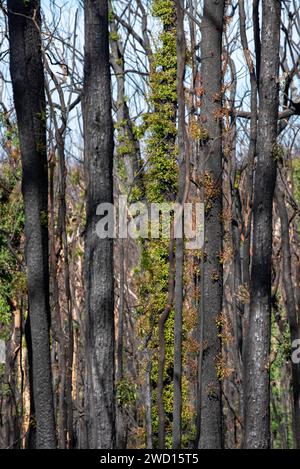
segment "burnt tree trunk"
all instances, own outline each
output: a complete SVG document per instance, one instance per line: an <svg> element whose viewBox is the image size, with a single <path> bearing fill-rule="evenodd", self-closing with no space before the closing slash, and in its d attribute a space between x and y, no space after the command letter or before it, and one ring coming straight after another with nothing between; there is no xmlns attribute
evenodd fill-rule
<svg viewBox="0 0 300 469"><path fill-rule="evenodd" d="M258 123L257 148L257 161L254 185L253 218L253 251L251 275L249 328L246 340L244 378L244 424L245 428L244 443L245 448L268 448L270 444L270 388L269 365L271 317L271 266L272 244L272 207L276 176L276 147L278 108L278 90L280 25L281 1L265 0L262 3L262 31L261 60L259 90L259 99L260 105Z"/></svg>
<svg viewBox="0 0 300 469"><path fill-rule="evenodd" d="M293 282L291 258L290 238L289 219L284 196L279 187L277 185L276 198L281 225L282 260L282 275L285 294L285 302L289 325L291 342L299 339L300 335L300 327L298 320L297 310ZM294 440L294 447L300 450L300 364L291 362L292 372L292 390L293 402L292 413Z"/></svg>
<svg viewBox="0 0 300 469"><path fill-rule="evenodd" d="M182 420L182 334L183 308L184 264L184 234L182 231L182 236L176 239L175 262L175 290L174 307L175 311L174 320L174 394L173 417L173 448L178 450L181 446ZM177 54L177 89L178 111L178 145L179 175L178 194L177 201L180 208L180 216L177 222L181 223L183 230L186 177L186 149L185 147L187 138L185 124L185 103L184 88L185 66L185 56L186 50L184 28L183 24L184 20L184 0L176 0L177 26L177 40L176 44Z"/></svg>
<svg viewBox="0 0 300 469"><path fill-rule="evenodd" d="M159 449L164 449L166 442L166 416L163 398L164 382L164 374L166 355L165 326L166 322L169 317L172 307L174 299L175 281L174 283L175 275L174 236L174 227L172 222L170 233L170 237L168 259L169 263L168 284L168 290L167 303L163 312L159 318L158 325L159 354L158 369L157 394L158 420L158 445Z"/></svg>
<svg viewBox="0 0 300 469"><path fill-rule="evenodd" d="M86 189L87 193L85 244L86 334L86 370L85 415L87 427L89 447L106 449L115 447L115 397L114 374L114 293L113 270L113 238L99 239L96 233L96 224L99 218L95 215L98 204L105 203L113 203L113 126L111 114L111 95L108 22L108 0L95 1L85 0L85 53L84 76L84 93L83 104Z"/></svg>
<svg viewBox="0 0 300 469"><path fill-rule="evenodd" d="M199 448L222 448L222 419L221 388L216 368L221 352L221 345L217 325L217 321L222 309L223 279L223 270L220 258L222 251L222 236L223 232L222 219L222 119L220 114L222 105L222 73L221 64L223 20L225 1L217 1L205 0L201 30L202 35L201 50L201 74L204 93L202 103L200 121L208 136L202 143L202 149L200 153L201 165L203 169L202 178L205 196L205 234L203 272L203 288L201 292L202 299L201 324L201 345L203 349L199 366L200 373L200 400L198 412L200 412Z"/></svg>
<svg viewBox="0 0 300 469"><path fill-rule="evenodd" d="M39 1L35 0L25 2L21 0L9 0L7 4L10 42L10 67L19 134L22 160L22 187L25 209L25 224L27 277L32 351L33 392L35 410L37 437L37 448L56 448L56 443L51 374L49 335L49 320L50 316L49 299L48 235L48 186L46 140L46 109L44 91L44 76L41 51L40 22L40 10Z"/></svg>

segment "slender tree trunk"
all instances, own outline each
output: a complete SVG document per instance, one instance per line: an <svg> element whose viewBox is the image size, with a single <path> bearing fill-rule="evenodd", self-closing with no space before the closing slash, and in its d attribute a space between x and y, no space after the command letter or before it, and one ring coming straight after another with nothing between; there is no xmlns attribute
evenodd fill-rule
<svg viewBox="0 0 300 469"><path fill-rule="evenodd" d="M145 389L145 406L146 410L145 411L146 429L147 449L153 449L152 436L152 402L151 383L151 379L152 363L151 356L146 348L146 366Z"/></svg>
<svg viewBox="0 0 300 469"><path fill-rule="evenodd" d="M46 93L50 108L50 112L55 131L56 148L51 152L50 167L50 226L53 234L50 240L50 273L52 281L53 310L55 314L55 325L52 329L56 334L56 338L60 343L61 352L59 352L60 372L59 425L59 448L71 448L73 441L73 413L72 390L73 345L73 331L72 302L70 282L69 252L67 234L67 219L66 186L67 170L65 162L65 134L67 123L67 114L64 96L57 78L49 66L44 50L43 57L46 69L54 82L60 98L61 108L61 118L62 124L59 126L58 120L56 115L51 93L48 86L46 86ZM60 307L60 298L57 275L58 263L61 254L63 255L64 289L63 295L65 300L67 315L66 322ZM56 155L58 160L58 207L57 228L55 232L54 194L54 174L56 163ZM56 249L56 239L59 243Z"/></svg>
<svg viewBox="0 0 300 469"><path fill-rule="evenodd" d="M6 344L6 355L5 372L1 385L2 389L6 388L9 391L1 394L1 415L0 438L0 444L2 449L20 449L21 445L21 425L20 416L18 411L17 390L18 392L16 375L17 377L16 363L18 363L17 354L19 353L20 337L18 337L21 330L16 328L16 320L11 322L11 335L10 339ZM17 309L11 309L11 315L16 317L18 313ZM11 308L15 308L12 304Z"/></svg>
<svg viewBox="0 0 300 469"><path fill-rule="evenodd" d="M59 449L65 449L66 445L66 426L67 412L65 394L66 372L66 359L65 354L66 346L66 342L62 326L62 317L60 305L59 285L58 280L58 254L61 250L61 237L56 237L55 223L55 199L54 195L55 155L55 151L53 151L49 164L49 202L50 220L49 224L50 242L50 285L51 299L50 303L51 313L51 324L52 336L58 345L58 381L57 404L56 408L57 416L58 444ZM60 241L59 246L56 245L56 238ZM54 390L55 388L55 379L54 381Z"/></svg>
<svg viewBox="0 0 300 469"><path fill-rule="evenodd" d="M165 425L166 418L163 398L164 382L164 375L166 352L165 329L165 324L170 314L174 300L175 274L174 237L174 228L173 223L170 231L169 254L168 292L167 303L165 308L159 319L158 324L159 355L158 370L157 395L158 417L158 441L159 449L165 449L166 432Z"/></svg>
<svg viewBox="0 0 300 469"><path fill-rule="evenodd" d="M165 330L166 324L172 310L174 300L175 280L175 258L174 251L175 247L174 232L174 224L172 221L170 232L170 237L168 255L169 272L168 273L168 284L167 303L158 320L158 342L159 350L158 369L157 392L158 426L158 447L161 449L165 448L166 440L166 413L164 403L164 389L165 385L164 378L166 355L166 343ZM171 77L175 66L165 60L169 57L171 45L170 38L176 34L175 28L176 22L176 13L175 0L172 0L165 5L169 15L162 15L163 31L165 37L162 38L162 46L161 50L162 68L166 73L169 72L170 76L166 76L162 81L162 86L165 91L167 82L171 90L174 85L173 79ZM168 111L168 118L170 122L176 122L176 114L177 102L176 95L171 97L165 95L162 100L158 94L154 100L154 112L161 112L161 107L167 103L170 107ZM164 142L163 146L164 158L174 158L175 136L173 132L167 130L160 133L160 137ZM174 200L174 192L165 187L161 192L164 201L169 202ZM153 128L154 134L157 132L157 137L159 133ZM150 59L150 69L152 65L152 61ZM153 1L153 6L158 2ZM169 155L170 149L173 154ZM162 168L162 175L164 170Z"/></svg>
<svg viewBox="0 0 300 469"><path fill-rule="evenodd" d="M248 157L246 184L244 206L244 240L242 250L242 281L244 288L248 289L250 286L250 258L251 238L252 216L253 194L253 186L254 164L256 151L257 135L257 106L258 78L260 71L260 61L256 60L256 71L250 54L246 30L246 16L244 0L239 0L240 32L242 46L250 77L251 98L250 141L249 148L247 157ZM259 32L258 1L254 1L253 6L253 23L254 35L256 39L255 46L256 54L256 58L260 57L260 42L259 37L256 37ZM247 303L244 307L244 312L243 323L244 327L243 336L247 334L249 318L249 306ZM241 347L241 353L243 357L244 350L244 341L242 336Z"/></svg>
<svg viewBox="0 0 300 469"><path fill-rule="evenodd" d="M120 272L119 293L118 324L117 345L116 362L117 360L116 381L117 385L121 384L124 377L124 324L125 302L125 250L124 246L125 242L123 238L119 240L120 244L119 253L120 258L119 263ZM118 449L122 449L126 448L128 425L126 411L122 406L122 403L117 402L116 411L116 444Z"/></svg>
<svg viewBox="0 0 300 469"><path fill-rule="evenodd" d="M201 76L204 93L202 103L200 120L202 127L208 131L208 139L203 144L200 156L204 170L203 179L206 211L205 215L204 272L200 272L204 277L202 294L203 306L201 323L202 329L200 334L203 350L200 367L201 375L200 407L198 411L200 415L199 448L222 448L222 417L221 388L216 366L221 354L221 345L217 325L217 321L222 309L223 277L223 270L220 258L222 251L222 236L223 232L222 221L222 119L220 114L222 105L222 74L221 63L223 20L225 1L217 1L205 0L202 25L201 59L202 57Z"/></svg>
<svg viewBox="0 0 300 469"><path fill-rule="evenodd" d="M259 10L260 6L260 0L253 0L253 22L254 42L255 46L256 66L256 74L257 86L259 86L260 73L261 63L261 49L260 28Z"/></svg>
<svg viewBox="0 0 300 469"><path fill-rule="evenodd" d="M177 22L177 88L178 110L178 124L179 178L178 196L177 201L181 210L179 222L182 226L182 236L176 239L176 248L175 261L176 265L175 276L175 299L174 304L175 308L174 323L174 392L173 415L173 448L177 449L181 447L182 382L182 320L183 298L184 249L184 211L185 193L186 171L186 160L185 143L187 138L185 124L185 104L184 87L185 65L185 36L183 24L184 18L184 0L176 0Z"/></svg>
<svg viewBox="0 0 300 469"><path fill-rule="evenodd" d="M285 293L285 302L290 332L291 342L300 338L300 326L298 323L297 312L291 265L291 256L289 226L288 212L285 203L284 196L280 189L277 186L276 194L276 198L281 224L282 259L282 274ZM294 444L295 448L300 449L300 368L299 364L291 362L292 372L292 388L293 405L292 412L294 439Z"/></svg>
<svg viewBox="0 0 300 469"><path fill-rule="evenodd" d="M68 449L72 447L73 443L73 413L72 388L73 348L74 350L73 335L72 300L71 294L70 281L69 254L67 234L67 217L66 194L66 177L65 154L64 140L62 135L58 132L56 136L57 144L57 150L59 162L59 197L58 234L63 252L64 280L64 289L67 317L65 328L67 340L64 340L64 346L62 352L65 356L66 369L64 370L65 374L64 398L65 416L64 429L66 445Z"/></svg>
<svg viewBox="0 0 300 469"><path fill-rule="evenodd" d="M96 213L97 205L103 203L113 203L113 127L111 113L111 92L109 54L108 15L108 0L95 1L85 0L85 50L83 115L84 119L85 167L87 198L86 214L85 251L86 324L86 390L85 394L86 404L85 414L90 448L113 448L115 444L115 397L114 374L114 294L113 269L113 238L99 239L96 233L96 224L98 220Z"/></svg>
<svg viewBox="0 0 300 469"><path fill-rule="evenodd" d="M23 173L22 178L22 187L25 209L25 226L27 274L29 307L32 348L33 388L37 433L37 448L56 448L56 443L51 373L49 334L49 320L50 316L49 299L48 238L48 187L46 141L46 111L44 91L44 77L41 52L41 39L39 30L40 20L39 1L35 0L25 2L21 0L8 0L8 12L10 43L10 67L19 134Z"/></svg>
<svg viewBox="0 0 300 469"><path fill-rule="evenodd" d="M265 0L262 3L262 39L260 85L260 107L258 123L257 150L257 162L254 187L253 222L253 253L251 275L249 328L246 344L244 379L244 421L245 425L244 446L248 448L268 448L270 444L270 389L269 366L271 315L271 266L272 244L272 207L276 176L276 145L278 110L278 89L280 23L281 1Z"/></svg>
<svg viewBox="0 0 300 469"><path fill-rule="evenodd" d="M143 175L141 155L139 142L134 132L132 119L130 117L130 112L126 98L125 72L124 47L121 40L110 39L110 49L111 53L110 60L116 77L117 87L117 111L118 137L120 137L120 143L123 138L125 142L129 141L128 150L126 153L122 152L120 158L125 165L126 175L126 181L122 181L125 187L126 192L130 194L134 186L139 187L142 193L144 192L143 181ZM112 36L117 35L118 34L117 23L115 19L110 24L110 31Z"/></svg>

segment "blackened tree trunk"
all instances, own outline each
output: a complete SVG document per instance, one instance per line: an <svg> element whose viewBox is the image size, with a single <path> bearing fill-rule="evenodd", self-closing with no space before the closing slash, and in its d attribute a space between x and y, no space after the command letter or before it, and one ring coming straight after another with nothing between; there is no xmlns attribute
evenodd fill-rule
<svg viewBox="0 0 300 469"><path fill-rule="evenodd" d="M289 325L291 342L292 342L300 338L300 326L298 322L298 317L293 282L291 256L290 241L289 219L284 196L279 187L277 185L276 194L276 198L281 225L282 260L282 275L285 294L285 302ZM300 364L291 362L292 372L292 388L293 402L292 413L294 440L294 447L300 450Z"/></svg>
<svg viewBox="0 0 300 469"><path fill-rule="evenodd" d="M146 439L147 449L153 449L153 444L152 439L153 441L152 420L152 407L151 384L151 379L152 363L151 358L147 349L146 349L145 353L147 362L146 368L145 385L145 409L146 431Z"/></svg>
<svg viewBox="0 0 300 469"><path fill-rule="evenodd" d="M163 398L164 382L164 373L166 357L165 325L171 311L174 299L175 281L174 283L175 273L174 239L174 227L172 222L170 233L169 252L168 260L169 262L168 285L168 290L167 303L163 312L159 318L158 325L159 353L158 371L157 392L158 422L158 443L159 449L164 449L166 442L166 430L165 426L166 422L166 416Z"/></svg>
<svg viewBox="0 0 300 469"><path fill-rule="evenodd" d="M10 48L10 66L22 158L22 187L25 209L25 226L27 274L32 354L33 392L36 422L38 448L56 448L56 443L51 374L50 350L49 341L49 279L48 256L48 186L46 140L46 111L44 91L44 76L41 51L40 22L40 12L39 1L9 0L7 4L8 8L8 13Z"/></svg>
<svg viewBox="0 0 300 469"><path fill-rule="evenodd" d="M255 39L256 63L256 70L254 66L249 49L246 28L246 16L244 0L239 0L240 33L241 37L241 42L250 77L251 98L250 96L251 108L250 131L250 141L248 153L246 184L246 188L244 198L244 241L242 245L242 284L247 290L250 285L250 258L251 238L252 216L253 192L253 186L254 164L256 151L257 135L257 122L258 80L260 65L260 45L259 30L258 1L254 1L253 6L253 31ZM244 351L243 335L247 334L249 315L249 304L243 305L243 334L241 338L240 345L241 356Z"/></svg>
<svg viewBox="0 0 300 469"><path fill-rule="evenodd" d="M201 124L208 136L203 143L200 158L204 174L202 174L205 196L205 237L204 252L205 260L203 264L204 270L200 275L204 275L202 295L201 344L203 351L199 367L201 371L200 380L200 411L199 448L222 448L222 413L220 381L217 372L217 363L220 358L221 350L217 321L222 309L223 273L221 260L222 248L222 122L221 114L222 98L222 72L221 65L223 18L225 1L221 0L217 1L205 0L201 31L202 35L201 50L201 76L204 93L201 110Z"/></svg>
<svg viewBox="0 0 300 469"><path fill-rule="evenodd" d="M257 145L257 161L254 186L253 221L253 251L251 275L249 329L246 344L244 379L244 423L245 427L244 444L245 448L268 448L270 444L270 390L269 367L270 338L271 320L271 266L272 244L272 207L276 176L276 145L278 110L278 89L280 23L281 1L265 0L262 3L262 41L259 92L260 107L259 111Z"/></svg>
<svg viewBox="0 0 300 469"><path fill-rule="evenodd" d="M84 76L84 99L83 103L84 119L85 163L86 188L87 192L85 246L86 327L86 404L85 414L90 448L113 448L115 444L115 400L114 377L114 319L113 264L113 239L99 239L96 234L96 224L98 220L95 212L99 203L113 203L113 180L112 176L113 160L113 127L111 113L111 92L109 54L108 13L108 0L85 0L85 53Z"/></svg>
<svg viewBox="0 0 300 469"><path fill-rule="evenodd" d="M175 276L175 294L174 305L175 309L174 322L174 394L173 417L173 448L177 449L181 447L182 420L181 416L182 412L182 341L183 299L184 256L184 232L181 237L176 239L176 246L175 261L176 265ZM177 201L180 208L180 219L177 221L184 226L184 210L186 178L186 140L187 138L185 124L185 104L184 87L185 65L185 55L186 51L185 47L184 18L184 0L176 0L177 26L176 30L177 32L177 89L178 111L178 145L179 175L178 194Z"/></svg>

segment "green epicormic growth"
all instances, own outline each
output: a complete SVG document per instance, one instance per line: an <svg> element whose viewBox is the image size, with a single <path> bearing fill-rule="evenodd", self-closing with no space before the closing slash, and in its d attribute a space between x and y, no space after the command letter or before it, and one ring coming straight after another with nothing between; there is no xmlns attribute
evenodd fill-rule
<svg viewBox="0 0 300 469"><path fill-rule="evenodd" d="M176 85L177 63L176 52L175 5L173 0L154 0L152 6L153 15L161 22L162 27L157 39L156 48L151 61L150 88L149 102L153 111L144 116L144 126L147 137L147 152L148 169L145 182L148 202L161 202L172 199L176 193L177 181L176 147L175 143L176 133L176 104L177 100Z"/></svg>
<svg viewBox="0 0 300 469"><path fill-rule="evenodd" d="M300 159L299 157L293 160L293 181L294 195L299 205L300 201Z"/></svg>
<svg viewBox="0 0 300 469"><path fill-rule="evenodd" d="M12 314L14 306L17 302L18 296L26 289L25 280L25 275L21 270L18 260L22 259L20 251L20 247L24 226L24 215L23 204L21 194L21 168L18 133L16 125L9 120L6 113L0 113L1 137L1 146L3 150L3 156L0 163L0 218L1 222L0 233L0 338L6 340L10 338L11 330Z"/></svg>
<svg viewBox="0 0 300 469"><path fill-rule="evenodd" d="M159 203L172 201L176 198L178 173L176 157L176 117L177 95L176 88L177 68L176 45L176 25L175 2L171 0L152 0L152 13L159 25L160 31L157 37L154 52L151 58L149 103L152 111L145 115L142 126L145 133L147 165L144 180L146 200L150 203ZM151 331L151 341L148 346L151 351L152 361L152 393L153 403L152 410L153 444L157 446L158 422L157 398L158 364L159 359L158 332L158 320L166 307L168 291L168 283L169 261L168 256L169 240L161 239L146 241L142 244L141 268L139 274L139 295L141 299L140 318L140 325L147 335ZM164 327L165 339L165 359L163 399L166 416L166 433L167 437L166 446L171 448L173 395L173 353L174 331L174 314L172 309Z"/></svg>
<svg viewBox="0 0 300 469"><path fill-rule="evenodd" d="M19 249L24 226L24 216L19 179L20 175L20 168L12 168L9 163L1 163L0 172L1 185L0 186L0 217L1 221L0 240L0 338L5 340L9 339L12 314L13 300L17 299L18 294L26 288L24 275L20 270L20 266L17 260L20 255Z"/></svg>

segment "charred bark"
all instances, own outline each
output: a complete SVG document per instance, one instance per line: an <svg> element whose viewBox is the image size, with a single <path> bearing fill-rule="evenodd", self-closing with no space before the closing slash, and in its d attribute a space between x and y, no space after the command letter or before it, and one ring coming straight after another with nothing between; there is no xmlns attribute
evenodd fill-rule
<svg viewBox="0 0 300 469"><path fill-rule="evenodd" d="M245 424L244 447L249 448L268 448L270 444L270 389L269 362L271 323L271 266L272 244L272 213L273 199L276 177L276 147L278 108L278 94L279 52L281 1L264 0L262 4L262 41L259 95L260 106L258 122L257 149L257 163L255 172L253 214L253 251L251 275L249 329L246 341L244 377L244 414Z"/></svg>
<svg viewBox="0 0 300 469"><path fill-rule="evenodd" d="M87 427L89 448L113 448L115 444L115 397L114 374L114 301L113 262L113 238L99 239L96 233L96 224L98 220L96 213L97 206L102 203L113 203L113 134L109 54L108 13L108 0L95 1L85 0L85 53L83 109L85 150L85 170L87 198L86 211L85 252L86 326L86 369L85 416Z"/></svg>
<svg viewBox="0 0 300 469"><path fill-rule="evenodd" d="M184 230L182 227L182 236L176 239L175 264L175 292L174 307L175 311L174 320L174 393L173 416L173 448L178 450L181 446L182 420L182 337L183 305L183 296L184 284L183 280L184 262ZM186 150L186 146L187 138L185 124L185 104L184 87L185 65L185 55L186 49L184 27L183 28L184 14L184 0L176 0L177 24L177 42L176 46L177 52L177 89L178 111L178 143L179 175L178 194L177 201L181 212L178 221L184 227L184 209L186 182L186 161L187 157Z"/></svg>
<svg viewBox="0 0 300 469"><path fill-rule="evenodd" d="M203 127L207 132L208 138L203 142L200 154L201 165L203 169L202 178L205 196L205 234L203 272L203 288L201 292L202 299L201 324L201 346L203 350L199 367L201 371L199 378L201 384L199 413L200 417L199 440L198 444L200 448L222 448L222 417L221 388L216 368L217 362L221 353L221 345L217 325L217 321L222 309L223 281L223 270L221 262L223 228L222 223L222 120L220 114L222 103L222 73L221 64L223 21L225 2L221 0L213 2L205 0L202 25L201 60L201 76L204 93L202 103L200 120Z"/></svg>
<svg viewBox="0 0 300 469"><path fill-rule="evenodd" d="M39 1L34 0L25 2L21 0L9 0L8 5L8 18L10 41L10 67L19 134L22 160L22 187L25 209L25 233L26 243L25 254L26 258L29 308L32 349L33 388L37 434L37 448L56 448L56 443L51 374L49 334L49 320L50 316L49 299L48 238L48 186L46 140L46 109L44 91L44 76L41 51L40 22L40 8Z"/></svg>

